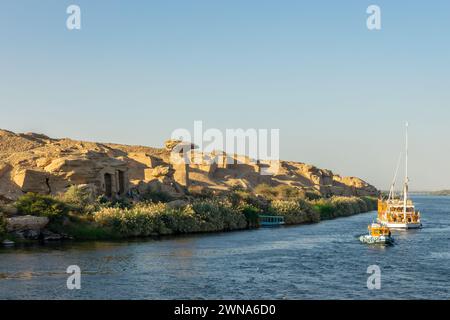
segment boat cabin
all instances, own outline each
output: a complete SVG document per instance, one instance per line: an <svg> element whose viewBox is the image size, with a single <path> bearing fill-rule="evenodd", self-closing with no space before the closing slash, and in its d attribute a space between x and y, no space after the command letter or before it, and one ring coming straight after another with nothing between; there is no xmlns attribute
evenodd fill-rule
<svg viewBox="0 0 450 320"><path fill-rule="evenodd" d="M282 216L277 216L263 215L259 215L259 224L262 226L276 226L283 225L285 224L284 217Z"/></svg>
<svg viewBox="0 0 450 320"><path fill-rule="evenodd" d="M370 235L374 237L385 236L390 236L391 234L391 232L389 228L385 226L383 226L377 223L374 223L370 225L369 224L368 228Z"/></svg>

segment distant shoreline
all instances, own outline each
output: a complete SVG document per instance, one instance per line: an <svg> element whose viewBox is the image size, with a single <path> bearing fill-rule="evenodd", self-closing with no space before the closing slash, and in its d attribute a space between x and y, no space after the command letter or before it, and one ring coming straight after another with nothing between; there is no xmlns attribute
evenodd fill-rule
<svg viewBox="0 0 450 320"><path fill-rule="evenodd" d="M425 195L442 196L450 196L450 190L440 190L438 191L417 191L409 193L412 195Z"/></svg>
<svg viewBox="0 0 450 320"><path fill-rule="evenodd" d="M412 195L424 195L443 196L450 196L450 190L440 190L436 191L410 191L409 194ZM388 191L381 191L382 194L387 194L390 192Z"/></svg>

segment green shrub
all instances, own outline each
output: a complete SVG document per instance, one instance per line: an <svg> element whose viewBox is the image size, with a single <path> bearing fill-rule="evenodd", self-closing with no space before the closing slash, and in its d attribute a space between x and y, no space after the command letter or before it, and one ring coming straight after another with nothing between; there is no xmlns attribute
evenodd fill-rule
<svg viewBox="0 0 450 320"><path fill-rule="evenodd" d="M96 200L96 202L94 206L95 210L97 210L101 208L118 208L123 209L132 207L132 203L130 199L126 197L122 197L111 199L110 199L105 196L99 196Z"/></svg>
<svg viewBox="0 0 450 320"><path fill-rule="evenodd" d="M195 198L202 199L210 199L214 197L214 192L210 189L206 187L200 186L189 186L188 189L188 195L189 195Z"/></svg>
<svg viewBox="0 0 450 320"><path fill-rule="evenodd" d="M111 206L117 208L125 209L127 208L131 208L133 204L129 198L125 197L121 196L123 197L114 198L111 202Z"/></svg>
<svg viewBox="0 0 450 320"><path fill-rule="evenodd" d="M240 208L241 211L244 215L247 221L247 226L250 228L254 228L259 226L259 214L262 212L258 208L252 205L247 204L243 204Z"/></svg>
<svg viewBox="0 0 450 320"><path fill-rule="evenodd" d="M366 203L363 199L359 198L357 198L357 206L355 203L355 207L356 205L358 211L355 213L359 213L366 212L370 211Z"/></svg>
<svg viewBox="0 0 450 320"><path fill-rule="evenodd" d="M297 188L287 185L280 185L276 187L275 186L275 190L279 199L292 199L305 198L305 192Z"/></svg>
<svg viewBox="0 0 450 320"><path fill-rule="evenodd" d="M280 185L273 187L266 184L260 184L254 188L254 193L262 196L267 199L272 200L278 199L282 200L306 199L306 192L301 189L287 185Z"/></svg>
<svg viewBox="0 0 450 320"><path fill-rule="evenodd" d="M170 234L171 232L166 227L161 219L161 215L167 208L165 204L159 203L157 204L142 204L133 208L122 208L116 207L102 208L94 214L94 219L99 225L113 229L124 237L141 236L145 236L161 234Z"/></svg>
<svg viewBox="0 0 450 320"><path fill-rule="evenodd" d="M0 240L4 238L7 232L6 227L6 220L5 216L1 213L0 214Z"/></svg>
<svg viewBox="0 0 450 320"><path fill-rule="evenodd" d="M94 218L97 223L102 226L111 228L116 232L125 237L139 236L162 235L176 233L182 233L197 232L201 231L200 221L196 217L194 213L189 207L177 209L168 208L166 204L160 203L141 203L130 209L112 208L103 208L94 214Z"/></svg>
<svg viewBox="0 0 450 320"><path fill-rule="evenodd" d="M228 190L231 192L237 192L244 191L245 193L246 189L240 184L233 184L235 185L230 186Z"/></svg>
<svg viewBox="0 0 450 320"><path fill-rule="evenodd" d="M169 230L170 229L174 234L193 233L202 231L201 222L190 205L185 208L176 210L164 211L161 217L162 220Z"/></svg>
<svg viewBox="0 0 450 320"><path fill-rule="evenodd" d="M263 183L258 185L254 188L254 192L255 194L260 195L266 198L267 199L276 199L278 195L277 191L272 187L268 185Z"/></svg>
<svg viewBox="0 0 450 320"><path fill-rule="evenodd" d="M161 188L157 187L151 187L144 193L140 196L141 200L146 201L150 201L156 203L161 202L166 203L171 201L174 200L173 196L169 193L165 191L161 190Z"/></svg>
<svg viewBox="0 0 450 320"><path fill-rule="evenodd" d="M321 199L313 202L313 207L320 215L321 220L325 220L335 218L336 208L331 202L329 199Z"/></svg>
<svg viewBox="0 0 450 320"><path fill-rule="evenodd" d="M229 202L228 201L206 200L196 201L192 204L192 208L195 213L202 220L202 231L208 232L211 231L227 230L242 229L246 227L247 223L244 215Z"/></svg>
<svg viewBox="0 0 450 320"><path fill-rule="evenodd" d="M75 239L80 240L106 240L117 239L121 237L111 229L107 228L101 227L95 224L83 223L72 223L62 229L64 233L68 234Z"/></svg>
<svg viewBox="0 0 450 320"><path fill-rule="evenodd" d="M322 196L319 191L315 190L314 191L308 190L306 190L305 193L305 198L309 200L317 200L322 199Z"/></svg>
<svg viewBox="0 0 450 320"><path fill-rule="evenodd" d="M321 219L325 220L343 216L348 216L359 213L371 211L376 209L376 199L368 197L350 197L337 196L327 199L323 199L315 200L311 202L315 210L320 213Z"/></svg>
<svg viewBox="0 0 450 320"><path fill-rule="evenodd" d="M267 199L261 196L258 196L248 191L238 190L226 193L226 200L230 202L234 207L240 208L246 205L252 206L256 208L260 211L267 211L269 207L269 203Z"/></svg>
<svg viewBox="0 0 450 320"><path fill-rule="evenodd" d="M165 203L142 203L130 208L102 208L94 214L94 220L99 226L110 228L122 236L127 237L159 235L185 233L206 232L228 230L242 229L247 227L247 222L244 215L237 209L231 206L231 204L225 201L207 200L197 200L194 203L183 208L169 208Z"/></svg>
<svg viewBox="0 0 450 320"><path fill-rule="evenodd" d="M55 222L51 222L47 227L50 231L61 234L67 234L77 240L108 240L113 239L120 238L120 235L111 228L107 226L101 226L95 222L92 215L77 215L69 214L68 219L63 223Z"/></svg>
<svg viewBox="0 0 450 320"><path fill-rule="evenodd" d="M69 205L71 209L80 213L92 213L98 208L99 204L96 200L92 192L88 189L78 186L74 185L69 187L67 191L60 197L62 201Z"/></svg>
<svg viewBox="0 0 450 320"><path fill-rule="evenodd" d="M233 191L226 194L226 199L235 207L237 207L244 203L245 203L245 195L240 191Z"/></svg>
<svg viewBox="0 0 450 320"><path fill-rule="evenodd" d="M361 201L362 200L366 203L367 209L367 211L372 211L377 210L378 200L376 197L364 196L365 197L361 197Z"/></svg>
<svg viewBox="0 0 450 320"><path fill-rule="evenodd" d="M321 219L319 213L315 211L311 205L307 202L303 200L299 199L300 200L276 200L272 202L271 207L271 213L277 215L284 216L286 224L297 224L311 222L317 222Z"/></svg>
<svg viewBox="0 0 450 320"><path fill-rule="evenodd" d="M355 214L354 209L351 203L351 198L347 197L334 197L332 198L331 199L331 204L336 208L335 215L337 217L345 216L349 216Z"/></svg>
<svg viewBox="0 0 450 320"><path fill-rule="evenodd" d="M47 195L42 195L34 193L27 193L19 198L16 202L15 205L19 213L26 215L43 216L47 217L51 220L57 219L67 214L69 210L69 208L66 204L59 200L58 200L51 196Z"/></svg>

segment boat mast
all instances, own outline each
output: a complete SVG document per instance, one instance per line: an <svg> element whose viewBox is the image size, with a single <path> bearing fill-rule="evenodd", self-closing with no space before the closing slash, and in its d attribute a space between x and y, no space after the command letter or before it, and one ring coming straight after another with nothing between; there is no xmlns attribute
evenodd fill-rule
<svg viewBox="0 0 450 320"><path fill-rule="evenodd" d="M396 199L395 198L395 186L397 178L399 168L402 154L400 153L397 163L396 171L395 172L391 186L389 194L388 201Z"/></svg>
<svg viewBox="0 0 450 320"><path fill-rule="evenodd" d="M404 219L406 224L407 201L408 199L408 184L409 180L408 175L408 127L409 125L407 121L406 124L406 161L405 174L404 193Z"/></svg>

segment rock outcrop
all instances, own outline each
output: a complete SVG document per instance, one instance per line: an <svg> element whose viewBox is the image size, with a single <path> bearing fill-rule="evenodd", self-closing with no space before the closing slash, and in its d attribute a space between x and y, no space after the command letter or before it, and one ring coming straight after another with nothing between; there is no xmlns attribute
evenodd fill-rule
<svg viewBox="0 0 450 320"><path fill-rule="evenodd" d="M35 192L45 194L57 194L63 192L72 185L88 185L96 194L111 197L127 195L131 196L145 192L151 187L175 195L182 195L190 187L200 187L216 190L225 190L236 185L251 189L263 182L273 186L284 184L302 189L313 190L324 195L377 195L376 188L358 178L352 177L341 177L328 170L320 169L311 165L288 161L280 161L275 164L255 162L243 156L231 155L220 152L205 154L198 151L192 152L188 157L205 160L191 164L174 160L173 151L179 141L168 140L164 148L158 148L87 142L68 139L54 139L44 135L32 133L18 134L0 129L0 201L13 201L26 192ZM196 145L186 144L180 150L194 150ZM261 173L272 171L273 175L266 175Z"/></svg>
<svg viewBox="0 0 450 320"><path fill-rule="evenodd" d="M43 230L47 225L49 223L49 219L46 217L40 217L27 215L25 216L19 216L6 219L6 231L10 234L12 234L16 237L22 239L35 240L39 239Z"/></svg>
<svg viewBox="0 0 450 320"><path fill-rule="evenodd" d="M7 227L8 232L20 231L24 231L29 230L39 232L46 227L50 220L46 217L40 217L27 215L25 216L19 216L6 219Z"/></svg>
<svg viewBox="0 0 450 320"><path fill-rule="evenodd" d="M71 237L65 234L57 234L51 231L46 229L50 221L47 217L42 217L27 215L23 216L16 216L6 219L6 231L11 235L18 239L27 240L57 241L67 239L71 239Z"/></svg>

